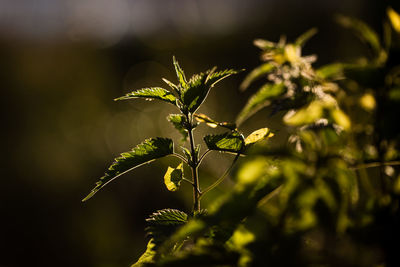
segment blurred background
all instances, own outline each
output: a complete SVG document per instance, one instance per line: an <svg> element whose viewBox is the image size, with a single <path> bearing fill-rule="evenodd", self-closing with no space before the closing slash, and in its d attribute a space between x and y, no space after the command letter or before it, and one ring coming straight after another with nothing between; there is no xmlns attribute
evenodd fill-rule
<svg viewBox="0 0 400 267"><path fill-rule="evenodd" d="M176 112L170 104L135 100L114 103L114 98L136 89L152 86L163 86L162 77L175 81L171 55L176 56L188 76L215 66L251 70L259 64L259 50L252 45L253 39L262 38L277 42L283 33L291 40L312 27L317 27L319 32L305 47L304 54L318 54L317 66L331 62L351 60L366 52L353 34L337 25L334 20L335 13L353 16L368 22L377 32L382 32L382 22L388 5L399 11L398 4L389 1L269 0L244 1L240 0L68 0L0 0L0 30L1 116L3 123L0 133L2 146L0 197L0 265L9 267L20 266L130 266L145 249L144 219L156 209L175 208L189 211L191 207L191 188L185 185L176 193L169 193L163 184L163 176L168 164L178 164L175 159L164 159L135 170L113 182L85 204L80 202L115 157L149 137L163 136L173 138L179 142L180 137L165 118L170 112ZM219 121L232 121L256 86L243 93L237 89L247 72L223 81L214 88L200 111ZM203 187L219 176L230 163L232 156L216 154L213 160L206 159L200 173ZM257 128L266 127L279 131L279 121L261 112L242 126L241 130L246 134ZM214 198L212 193L202 201L206 208ZM198 142L207 129L202 128L195 131ZM228 190L231 183L228 179L218 190Z"/></svg>

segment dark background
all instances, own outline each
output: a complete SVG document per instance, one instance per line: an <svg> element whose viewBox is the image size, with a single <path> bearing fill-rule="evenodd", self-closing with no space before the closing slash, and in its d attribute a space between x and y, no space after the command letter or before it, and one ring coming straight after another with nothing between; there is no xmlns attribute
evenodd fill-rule
<svg viewBox="0 0 400 267"><path fill-rule="evenodd" d="M164 159L135 170L112 183L86 203L80 202L117 155L128 150L148 137L162 136L179 139L178 135L164 118L174 110L170 104L138 101L113 102L113 99L135 89L151 86L164 86L160 77L175 81L171 55L176 55L188 76L215 66L221 68L252 69L259 64L259 51L251 43L256 37L278 42L280 34L285 34L290 41L311 27L317 27L320 31L305 47L304 54L316 53L318 57L317 66L334 61L344 61L356 58L364 53L365 49L351 33L337 25L334 20L334 14L350 15L364 20L380 33L386 8L389 4L399 11L395 4L383 1L314 1L310 0L300 1L185 0L163 1L150 0L14 1L2 0L0 4L0 36L1 110L2 127L0 132L2 144L0 199L0 266L129 266L145 249L144 219L155 210L170 207L188 211L191 207L191 189L185 184L178 193L169 193L163 184L162 177L169 163L178 164L175 159ZM219 121L232 121L255 87L244 93L237 90L246 72L225 81L213 89L201 110ZM230 157L216 154L214 160L206 160L200 174L205 185L223 172L222 166L228 166ZM256 128L265 127L276 128L278 124L262 112L243 125L241 129L246 135ZM212 195L203 201L203 208L207 206L213 199ZM204 128L196 131L196 137L199 142ZM219 190L226 190L230 185L229 179Z"/></svg>

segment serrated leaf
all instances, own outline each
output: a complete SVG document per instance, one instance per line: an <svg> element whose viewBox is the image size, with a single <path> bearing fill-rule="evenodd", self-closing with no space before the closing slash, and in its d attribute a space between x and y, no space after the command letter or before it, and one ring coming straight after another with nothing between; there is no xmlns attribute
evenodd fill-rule
<svg viewBox="0 0 400 267"><path fill-rule="evenodd" d="M300 46L300 47L304 46L305 43L319 31L315 28L311 28L311 29L301 35L296 39L295 44L296 46Z"/></svg>
<svg viewBox="0 0 400 267"><path fill-rule="evenodd" d="M262 140L273 137L274 135L270 130L269 128L262 128L253 132L248 136L246 137L244 141L246 146L250 145Z"/></svg>
<svg viewBox="0 0 400 267"><path fill-rule="evenodd" d="M154 239L150 239L147 245L146 251L141 255L137 262L131 265L131 267L142 267L149 263L153 263L154 262L153 260L156 254L155 247Z"/></svg>
<svg viewBox="0 0 400 267"><path fill-rule="evenodd" d="M204 114L194 114L194 116L198 122L206 123L209 127L214 128L215 128L218 126L226 128L231 130L235 130L237 128L235 123L222 122L218 122L212 119L211 118Z"/></svg>
<svg viewBox="0 0 400 267"><path fill-rule="evenodd" d="M178 86L168 80L164 78L161 79L172 89L179 95L180 95L180 91Z"/></svg>
<svg viewBox="0 0 400 267"><path fill-rule="evenodd" d="M183 70L180 66L178 62L175 57L174 55L173 58L173 64L176 72L177 78L179 82L180 88L182 90L186 90L188 86L186 78Z"/></svg>
<svg viewBox="0 0 400 267"><path fill-rule="evenodd" d="M164 176L164 182L166 186L169 191L174 191L178 190L181 182L183 178L183 163L180 163L176 168L168 167L168 168Z"/></svg>
<svg viewBox="0 0 400 267"><path fill-rule="evenodd" d="M188 215L184 212L174 209L164 209L153 213L150 217L146 219L147 225L146 231L149 236L154 239L154 243L157 245L160 244L176 231L178 227L183 225L187 223L188 219Z"/></svg>
<svg viewBox="0 0 400 267"><path fill-rule="evenodd" d="M188 133L185 127L185 125L187 122L187 121L184 115L180 114L170 114L167 118L167 120L171 122L176 129L182 134L182 141L186 141L188 136Z"/></svg>
<svg viewBox="0 0 400 267"><path fill-rule="evenodd" d="M208 135L204 137L204 140L207 146L210 150L224 151L231 152L241 152L244 145L244 143L243 136L239 133L235 131L231 131L233 132L228 132L223 134L217 135Z"/></svg>
<svg viewBox="0 0 400 267"><path fill-rule="evenodd" d="M145 88L129 93L124 96L115 99L116 101L121 100L126 100L138 98L143 98L147 100L152 100L156 99L168 102L172 104L176 105L176 97L169 91L165 89L158 87L154 87L150 88Z"/></svg>
<svg viewBox="0 0 400 267"><path fill-rule="evenodd" d="M86 201L92 197L96 193L106 185L113 180L129 171L146 163L148 163L157 159L168 155L173 154L173 140L166 138L151 138L146 140L128 152L122 153L120 157L116 158L114 162L96 184L96 188L92 189L88 196L81 201Z"/></svg>
<svg viewBox="0 0 400 267"><path fill-rule="evenodd" d="M182 101L188 108L190 112L194 113L197 109L204 101L208 94L210 89L217 83L223 79L238 72L234 70L227 70L215 72L215 68L206 72L193 75L189 81L187 89L182 92Z"/></svg>
<svg viewBox="0 0 400 267"><path fill-rule="evenodd" d="M247 75L243 81L240 86L240 90L244 91L244 90L248 88L250 84L259 78L270 72L275 69L275 66L273 64L269 63L264 63L253 70Z"/></svg>
<svg viewBox="0 0 400 267"><path fill-rule="evenodd" d="M369 45L370 45L377 55L379 55L381 49L381 45L377 33L373 30L366 24L362 21L357 19L340 15L342 16L337 16L337 21L344 27L353 30L360 39Z"/></svg>
<svg viewBox="0 0 400 267"><path fill-rule="evenodd" d="M237 124L239 125L255 113L264 107L270 105L270 100L280 95L285 91L285 87L282 83L276 84L272 84L268 83L261 87L255 94L251 96L243 109L242 109L237 118Z"/></svg>

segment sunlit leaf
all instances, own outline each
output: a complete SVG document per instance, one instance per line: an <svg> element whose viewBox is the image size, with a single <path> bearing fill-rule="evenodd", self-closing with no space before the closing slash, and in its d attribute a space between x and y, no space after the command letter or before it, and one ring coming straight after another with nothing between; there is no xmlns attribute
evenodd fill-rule
<svg viewBox="0 0 400 267"><path fill-rule="evenodd" d="M394 29L399 33L400 33L400 17L399 13L396 12L393 8L389 7L387 9L387 14Z"/></svg>
<svg viewBox="0 0 400 267"><path fill-rule="evenodd" d="M241 84L240 87L241 90L244 90L248 88L250 84L259 78L262 77L273 70L274 70L275 66L273 64L269 63L265 63L251 71L245 78Z"/></svg>
<svg viewBox="0 0 400 267"><path fill-rule="evenodd" d="M243 109L242 109L237 118L237 124L240 124L262 108L270 104L270 100L280 95L285 91L285 87L282 83L276 84L272 84L268 83L261 87L258 92L257 92L252 96L250 98Z"/></svg>
<svg viewBox="0 0 400 267"><path fill-rule="evenodd" d="M210 89L217 83L223 79L238 72L234 70L227 70L215 72L215 68L206 72L193 75L190 79L186 90L182 91L182 99L183 103L187 106L190 112L194 113L197 109L204 101L208 94Z"/></svg>
<svg viewBox="0 0 400 267"><path fill-rule="evenodd" d="M178 86L168 80L164 78L161 79L164 81L169 87L170 85L170 88L174 90L179 96L180 94L180 90Z"/></svg>
<svg viewBox="0 0 400 267"><path fill-rule="evenodd" d="M180 186L180 184L183 178L183 163L180 163L176 168L168 167L168 168L164 176L164 182L166 186L169 191L177 191Z"/></svg>
<svg viewBox="0 0 400 267"><path fill-rule="evenodd" d="M228 132L223 134L217 135L208 135L204 137L204 140L207 146L210 150L224 151L231 152L241 152L242 148L243 148L244 144L243 136L239 133L234 131L230 132Z"/></svg>
<svg viewBox="0 0 400 267"><path fill-rule="evenodd" d="M311 28L311 29L304 33L296 39L295 44L296 45L301 47L304 46L305 43L319 31L315 28Z"/></svg>
<svg viewBox="0 0 400 267"><path fill-rule="evenodd" d="M187 121L184 115L180 114L170 114L167 118L167 120L171 122L176 129L182 134L182 141L186 141L187 137L188 137L188 133L186 129L185 125L187 122Z"/></svg>
<svg viewBox="0 0 400 267"><path fill-rule="evenodd" d="M139 98L143 98L146 100L152 100L156 99L168 102L175 105L176 103L176 97L170 92L162 88L158 87L153 87L151 88L145 88L129 93L124 96L114 99L117 100L125 100Z"/></svg>
<svg viewBox="0 0 400 267"><path fill-rule="evenodd" d="M297 126L312 123L321 118L323 114L323 110L324 108L323 104L319 101L313 101L307 106L293 113L289 112L284 118L285 124L286 122L288 125Z"/></svg>
<svg viewBox="0 0 400 267"><path fill-rule="evenodd" d="M359 101L361 106L366 110L370 111L374 109L376 105L376 102L374 96L370 93L365 93L360 99Z"/></svg>
<svg viewBox="0 0 400 267"><path fill-rule="evenodd" d="M232 123L224 122L218 122L212 119L206 115L204 114L194 114L194 116L198 122L206 123L209 127L214 128L215 128L218 126L230 129L231 130L235 130L236 128L236 124Z"/></svg>
<svg viewBox="0 0 400 267"><path fill-rule="evenodd" d="M140 257L137 262L130 266L133 267L142 267L149 263L153 263L155 261L153 260L156 254L154 240L152 239L150 239L147 245L147 249L146 250Z"/></svg>
<svg viewBox="0 0 400 267"><path fill-rule="evenodd" d="M86 201L92 197L96 193L106 185L113 180L129 171L146 163L148 163L154 160L168 155L173 154L173 140L166 138L151 138L146 140L128 152L122 153L120 157L116 158L114 162L96 184L96 188L92 189L88 196L81 201Z"/></svg>
<svg viewBox="0 0 400 267"><path fill-rule="evenodd" d="M273 137L274 135L270 130L269 128L262 128L253 132L248 136L246 137L244 141L246 146L257 142L265 139Z"/></svg>
<svg viewBox="0 0 400 267"><path fill-rule="evenodd" d="M174 55L173 58L173 64L176 72L177 78L179 82L180 88L182 90L186 90L188 87L187 81L183 70L180 66L178 62L175 57Z"/></svg>
<svg viewBox="0 0 400 267"><path fill-rule="evenodd" d="M154 244L158 245L165 241L169 237L181 226L187 223L188 219L188 215L184 212L174 209L164 209L155 212L148 218L146 220L147 225L146 231L149 236L154 239Z"/></svg>
<svg viewBox="0 0 400 267"><path fill-rule="evenodd" d="M337 124L343 127L344 130L346 130L350 129L351 125L351 123L350 119L342 110L338 109L335 109L331 110L331 115L336 124Z"/></svg>
<svg viewBox="0 0 400 267"><path fill-rule="evenodd" d="M316 74L320 77L324 79L339 78L343 76L343 64L341 63L335 63L331 64L325 65L320 68L316 70Z"/></svg>

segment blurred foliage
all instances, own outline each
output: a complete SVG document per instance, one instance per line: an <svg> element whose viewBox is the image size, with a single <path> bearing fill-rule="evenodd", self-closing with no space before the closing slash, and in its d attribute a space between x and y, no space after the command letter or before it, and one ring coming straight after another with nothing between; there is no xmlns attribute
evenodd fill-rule
<svg viewBox="0 0 400 267"><path fill-rule="evenodd" d="M155 240L150 240L148 250L135 266L399 266L398 249L400 215L399 132L397 119L399 99L397 95L400 86L398 58L400 36L397 29L400 15L389 7L383 40L364 22L352 18L338 17L339 23L355 32L370 49L368 56L350 63L338 63L327 65L315 70L311 64L316 60L316 56L301 56L302 46L316 31L312 29L301 36L293 43L289 43L283 38L277 43L257 39L254 44L262 50L261 58L264 63L249 74L242 84L242 89L249 87L255 79L267 78L266 82L250 99L238 116L238 126L263 107L268 107L273 114L284 112L283 123L290 133L286 144L278 147L259 142L247 150L246 156L235 170L235 184L231 191L222 196L207 210L192 216L163 242L156 246L150 246ZM235 142L236 134L225 134L205 138L205 142L211 142L218 149L234 152L242 151ZM268 136L270 130L261 130L245 140L258 140L257 135ZM214 126L219 124L207 117L199 116L200 120ZM182 221L181 216L175 220L172 215L168 218L177 223ZM153 215L149 220L158 221Z"/></svg>

